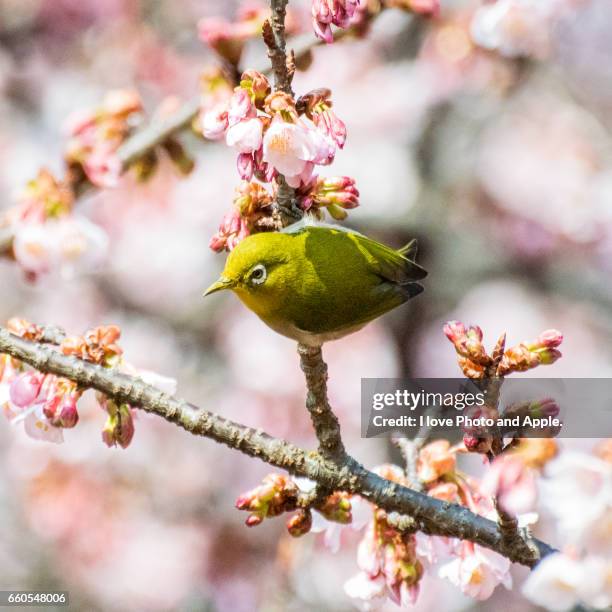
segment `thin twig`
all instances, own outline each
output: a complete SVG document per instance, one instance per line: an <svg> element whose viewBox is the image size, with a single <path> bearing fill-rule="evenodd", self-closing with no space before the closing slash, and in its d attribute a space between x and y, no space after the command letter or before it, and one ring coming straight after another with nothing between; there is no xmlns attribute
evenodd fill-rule
<svg viewBox="0 0 612 612"><path fill-rule="evenodd" d="M419 448L418 442L416 440L412 440L398 436L391 438L392 442L400 451L404 460L406 476L412 488L418 491L423 491L424 487L422 482L418 476L417 468Z"/></svg>
<svg viewBox="0 0 612 612"><path fill-rule="evenodd" d="M289 65L286 49L285 26L286 8L289 0L270 0L271 12L272 10L271 19L264 22L262 32L264 41L268 49L268 56L271 62L275 81L274 86L275 91L283 91L289 95L293 95L293 91L291 85L292 76Z"/></svg>
<svg viewBox="0 0 612 612"><path fill-rule="evenodd" d="M321 348L298 344L298 351L300 358L301 367L305 375L307 387L307 393L306 406L310 414L319 444L319 450L322 455L333 460L342 460L345 454L345 450L342 442L339 422L332 410L327 398L327 366L322 357Z"/></svg>
<svg viewBox="0 0 612 612"><path fill-rule="evenodd" d="M464 507L441 501L384 479L369 471L347 454L340 464L325 458L321 453L305 451L284 440L274 438L263 432L229 420L181 400L172 397L136 378L71 357L66 356L48 346L27 341L14 335L0 327L0 353L6 353L40 371L68 378L84 388L95 389L120 403L126 403L157 415L195 435L206 437L296 475L309 478L331 491L343 491L359 495L387 511L413 517L418 530L430 535L438 535L469 540L493 550L513 561L532 567L543 557L553 552L553 548L543 542L522 537L512 542L505 541L498 526L494 522L473 513Z"/></svg>

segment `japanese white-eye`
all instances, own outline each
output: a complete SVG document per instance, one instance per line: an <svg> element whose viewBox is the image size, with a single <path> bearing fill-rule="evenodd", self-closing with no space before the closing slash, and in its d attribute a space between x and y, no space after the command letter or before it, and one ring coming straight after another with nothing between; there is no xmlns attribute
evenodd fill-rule
<svg viewBox="0 0 612 612"><path fill-rule="evenodd" d="M303 221L278 232L253 234L241 241L229 255L220 278L207 289L204 295L229 288L272 329L305 345L319 346L328 341L340 338L361 328L371 321L420 293L424 288L416 282L426 276L426 271L414 262L417 244L414 240L401 249L395 250L356 232L338 226L313 224L309 221Z"/></svg>

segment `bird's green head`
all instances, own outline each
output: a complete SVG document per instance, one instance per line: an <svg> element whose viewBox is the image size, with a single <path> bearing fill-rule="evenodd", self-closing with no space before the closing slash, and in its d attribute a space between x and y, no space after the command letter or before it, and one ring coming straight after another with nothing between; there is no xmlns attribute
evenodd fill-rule
<svg viewBox="0 0 612 612"><path fill-rule="evenodd" d="M291 272L292 261L297 261L292 257L291 248L293 242L288 235L277 233L259 233L250 236L240 242L227 258L225 267L219 279L206 290L205 296L221 290L230 289L236 293L248 306L257 311L267 302L272 303L287 286L290 278L294 276ZM255 303L259 304L260 308L255 308Z"/></svg>

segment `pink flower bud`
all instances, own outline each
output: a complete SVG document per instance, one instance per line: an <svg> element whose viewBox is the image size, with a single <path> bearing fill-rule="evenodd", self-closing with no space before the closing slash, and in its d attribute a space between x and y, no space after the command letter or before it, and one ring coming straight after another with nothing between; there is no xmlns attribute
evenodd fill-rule
<svg viewBox="0 0 612 612"><path fill-rule="evenodd" d="M466 433L463 437L463 442L465 447L468 452L471 452L484 454L489 453L491 449L492 439L489 437L480 437L476 435L470 433Z"/></svg>
<svg viewBox="0 0 612 612"><path fill-rule="evenodd" d="M541 333L535 341L525 343L529 350L536 350L545 348L549 349L558 347L563 342L563 334L557 330L551 329Z"/></svg>
<svg viewBox="0 0 612 612"><path fill-rule="evenodd" d="M360 0L312 0L311 11L314 31L317 36L328 43L333 42L333 35L331 31L330 24L345 28L349 26L360 4Z"/></svg>
<svg viewBox="0 0 612 612"><path fill-rule="evenodd" d="M75 427L79 419L76 400L74 397L66 397L60 406L59 414L58 425L65 428L71 428Z"/></svg>
<svg viewBox="0 0 612 612"><path fill-rule="evenodd" d="M252 514L254 515L250 515L245 521L245 524L249 527L253 527L258 525L262 523L263 521L263 517L256 515Z"/></svg>
<svg viewBox="0 0 612 612"><path fill-rule="evenodd" d="M246 89L241 88L237 88L230 99L228 113L228 122L230 127L245 119L256 117L256 110Z"/></svg>
<svg viewBox="0 0 612 612"><path fill-rule="evenodd" d="M237 167L238 173L242 180L249 181L252 179L254 172L254 162L253 155L249 153L240 153L237 158Z"/></svg>
<svg viewBox="0 0 612 612"><path fill-rule="evenodd" d="M79 419L77 408L77 402L78 398L75 394L66 395L61 393L61 389L53 388L43 407L43 413L45 416L54 427L69 428L75 427Z"/></svg>
<svg viewBox="0 0 612 612"><path fill-rule="evenodd" d="M450 341L454 343L463 338L466 334L466 329L463 323L459 321L448 321L444 326L443 330L445 334Z"/></svg>
<svg viewBox="0 0 612 612"><path fill-rule="evenodd" d="M223 137L228 127L228 111L226 103L219 103L210 110L205 113L202 120L202 128L204 137L213 140L217 140Z"/></svg>
<svg viewBox="0 0 612 612"><path fill-rule="evenodd" d="M44 375L38 372L28 371L17 377L11 384L9 390L10 401L16 406L22 408L29 407L37 398L40 392L42 383L44 379Z"/></svg>
<svg viewBox="0 0 612 612"><path fill-rule="evenodd" d="M538 414L545 417L554 417L558 416L560 412L560 408L556 401L552 398L546 398L534 403L533 410L537 411L537 415Z"/></svg>
<svg viewBox="0 0 612 612"><path fill-rule="evenodd" d="M470 340L474 340L479 343L483 341L483 332L479 326L470 326L465 333Z"/></svg>
<svg viewBox="0 0 612 612"><path fill-rule="evenodd" d="M249 234L249 230L245 221L238 210L234 210L224 216L218 231L211 239L208 247L217 252L225 250L231 251L243 239Z"/></svg>

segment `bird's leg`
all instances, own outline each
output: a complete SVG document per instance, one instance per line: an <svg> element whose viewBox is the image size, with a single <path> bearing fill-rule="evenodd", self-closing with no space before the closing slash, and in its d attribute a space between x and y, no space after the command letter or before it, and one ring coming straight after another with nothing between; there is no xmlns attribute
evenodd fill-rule
<svg viewBox="0 0 612 612"><path fill-rule="evenodd" d="M329 403L327 395L327 366L322 357L322 351L320 347L314 347L298 344L298 352L300 356L301 367L305 375L307 388L307 394L306 405L311 417L317 438L319 442L319 452L326 458L336 462L345 458L345 450L341 437L340 424Z"/></svg>

